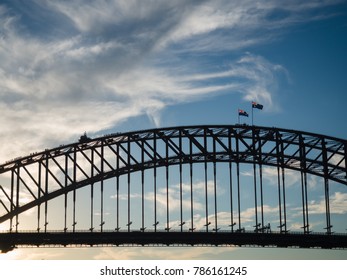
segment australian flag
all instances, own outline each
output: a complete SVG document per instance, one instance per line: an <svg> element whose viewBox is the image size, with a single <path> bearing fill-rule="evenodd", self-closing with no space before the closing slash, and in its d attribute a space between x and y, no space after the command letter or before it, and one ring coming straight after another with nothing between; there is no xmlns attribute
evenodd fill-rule
<svg viewBox="0 0 347 280"><path fill-rule="evenodd" d="M252 108L254 108L262 110L263 109L263 105L260 104L255 102L252 102Z"/></svg>
<svg viewBox="0 0 347 280"><path fill-rule="evenodd" d="M243 110L239 109L238 112L239 116L244 116L248 117L249 116L247 112Z"/></svg>

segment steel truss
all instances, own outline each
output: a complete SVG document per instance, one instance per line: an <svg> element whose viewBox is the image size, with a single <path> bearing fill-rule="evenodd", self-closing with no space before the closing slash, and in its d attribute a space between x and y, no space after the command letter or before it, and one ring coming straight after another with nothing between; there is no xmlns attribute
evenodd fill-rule
<svg viewBox="0 0 347 280"><path fill-rule="evenodd" d="M37 232L47 232L48 220L48 203L53 199L61 196L65 197L64 218L64 232L68 231L67 210L67 195L73 193L73 215L72 232L75 232L76 220L76 190L90 185L90 231L97 227L103 232L104 220L104 181L111 178L116 178L117 225L114 231L119 231L119 195L120 185L119 178L123 175L127 176L128 203L127 230L131 231L132 215L142 215L142 232L146 230L144 203L145 193L144 182L145 170L153 169L154 183L154 231L157 231L157 168L165 168L166 195L166 231L170 232L169 166L179 166L180 196L180 227L182 232L186 223L183 217L182 190L182 166L186 165L190 167L191 212L189 231L194 231L194 198L193 165L202 162L205 167L205 195L206 233L213 226L213 231L218 232L218 211L216 179L217 163L224 162L229 164L230 189L236 188L237 192L236 206L230 190L230 230L242 232L240 185L240 164L246 163L253 165L255 232L265 232L267 228L264 219L263 165L277 167L279 228L281 233L287 233L287 214L285 169L300 171L301 183L302 225L304 233L310 233L307 174L311 174L324 179L326 234L332 234L329 181L347 185L347 140L317 134L271 127L263 127L240 125L218 125L216 126L202 126L163 128L124 133L116 133L93 139L83 138L78 142L68 145L64 145L10 161L0 165L0 176L7 178L5 186L0 179L0 224L6 221L10 221L9 232L18 232L19 215L37 206ZM142 201L137 213L131 213L130 203L131 191L131 173L141 172L141 193ZM214 210L208 207L207 164L212 164L214 183ZM100 184L100 222L97 226L94 216L95 183ZM237 186L233 186L232 169L236 166ZM23 202L20 194L24 192L31 198ZM208 218L212 211L215 217L213 225Z"/></svg>

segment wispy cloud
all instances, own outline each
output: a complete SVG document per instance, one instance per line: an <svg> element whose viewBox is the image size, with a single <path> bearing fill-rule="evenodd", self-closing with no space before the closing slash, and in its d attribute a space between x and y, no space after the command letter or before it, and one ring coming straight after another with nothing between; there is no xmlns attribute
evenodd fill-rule
<svg viewBox="0 0 347 280"><path fill-rule="evenodd" d="M261 1L256 4L252 1L186 1L178 0L166 2L160 1L46 1L35 1L29 10L7 5L0 6L0 85L1 135L0 162L39 149L75 139L83 131L94 133L111 128L131 117L149 115L156 125L160 125L160 112L168 106L221 94L236 94L240 99L261 101L271 110L277 109L276 91L279 75L287 73L283 66L273 63L258 55L246 52L246 47L261 43L276 35L276 30L301 21L311 20L309 12L339 1L311 1L305 5L296 0L286 4L275 1ZM194 59L195 55L208 57L222 51L232 52L236 50L242 52L221 67ZM279 9L283 12L281 18L271 16ZM266 31L267 36L259 36L259 31Z"/></svg>

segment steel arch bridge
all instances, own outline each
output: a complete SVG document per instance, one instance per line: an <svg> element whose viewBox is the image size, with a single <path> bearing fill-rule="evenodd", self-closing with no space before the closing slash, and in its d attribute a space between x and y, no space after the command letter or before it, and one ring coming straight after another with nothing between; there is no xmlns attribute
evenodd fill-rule
<svg viewBox="0 0 347 280"><path fill-rule="evenodd" d="M57 147L11 160L0 166L0 250L5 252L19 246L118 245L233 245L240 246L245 245L294 247L347 248L346 190L347 180L347 140L312 133L278 128L241 125L211 125L162 128L124 133L115 133L92 139L83 134L77 143ZM313 199L317 192L321 200Z"/></svg>

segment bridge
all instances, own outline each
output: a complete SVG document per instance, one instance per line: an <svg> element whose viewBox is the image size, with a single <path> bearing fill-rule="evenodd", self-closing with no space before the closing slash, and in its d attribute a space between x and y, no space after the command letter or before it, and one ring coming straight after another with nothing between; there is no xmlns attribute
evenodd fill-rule
<svg viewBox="0 0 347 280"><path fill-rule="evenodd" d="M115 133L92 139L85 134L76 142L11 160L0 166L0 251L6 252L20 246L95 246L100 245L119 246L170 245L257 246L347 249L347 200L347 140L306 132L278 128L241 125L211 125L162 128L123 133Z"/></svg>

